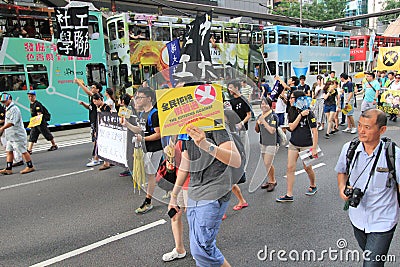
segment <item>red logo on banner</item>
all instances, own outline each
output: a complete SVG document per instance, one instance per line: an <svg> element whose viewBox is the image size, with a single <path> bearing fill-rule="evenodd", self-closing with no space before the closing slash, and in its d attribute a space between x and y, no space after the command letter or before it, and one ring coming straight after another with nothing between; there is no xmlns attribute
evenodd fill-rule
<svg viewBox="0 0 400 267"><path fill-rule="evenodd" d="M201 104L206 106L211 104L215 101L216 97L216 90L210 85L201 85L196 88L195 93L196 100Z"/></svg>

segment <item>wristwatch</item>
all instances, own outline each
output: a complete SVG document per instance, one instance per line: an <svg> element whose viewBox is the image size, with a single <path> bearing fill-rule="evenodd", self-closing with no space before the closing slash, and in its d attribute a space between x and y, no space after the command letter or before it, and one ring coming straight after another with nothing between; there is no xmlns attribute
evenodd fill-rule
<svg viewBox="0 0 400 267"><path fill-rule="evenodd" d="M208 152L211 153L213 153L215 150L215 145L214 144L210 144L209 149L208 147Z"/></svg>

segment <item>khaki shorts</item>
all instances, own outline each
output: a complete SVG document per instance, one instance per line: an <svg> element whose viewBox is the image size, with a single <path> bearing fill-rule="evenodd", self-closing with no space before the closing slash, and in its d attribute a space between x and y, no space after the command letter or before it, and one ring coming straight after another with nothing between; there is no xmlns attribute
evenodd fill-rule
<svg viewBox="0 0 400 267"><path fill-rule="evenodd" d="M181 208L187 207L188 201L188 190L184 190L182 189L177 196L177 205Z"/></svg>
<svg viewBox="0 0 400 267"><path fill-rule="evenodd" d="M273 146L269 145L269 146L261 144L260 145L260 150L262 154L266 154L274 156L277 153L279 146Z"/></svg>
<svg viewBox="0 0 400 267"><path fill-rule="evenodd" d="M289 146L288 149L291 150L299 152L306 150L308 150L312 147L310 146L306 147L302 147L296 146L289 142Z"/></svg>
<svg viewBox="0 0 400 267"><path fill-rule="evenodd" d="M144 153L144 163L145 173L150 175L158 173L157 172L157 170L160 163L160 160L163 154L163 152L161 149L160 151L152 152L148 152Z"/></svg>

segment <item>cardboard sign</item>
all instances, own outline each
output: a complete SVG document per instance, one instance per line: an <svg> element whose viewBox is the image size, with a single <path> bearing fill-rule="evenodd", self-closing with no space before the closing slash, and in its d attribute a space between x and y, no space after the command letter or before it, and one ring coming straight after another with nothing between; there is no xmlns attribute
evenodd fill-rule
<svg viewBox="0 0 400 267"><path fill-rule="evenodd" d="M207 131L224 129L224 115L222 93L222 87L217 84L206 84L202 85L160 90L156 90L157 100L157 104L160 126L161 136L167 136L186 133L186 127L191 124L197 126L203 130Z"/></svg>
<svg viewBox="0 0 400 267"><path fill-rule="evenodd" d="M28 128L32 128L40 125L42 121L43 114L41 114L30 118L30 121L28 125Z"/></svg>
<svg viewBox="0 0 400 267"><path fill-rule="evenodd" d="M132 110L125 107L120 107L118 114L119 117L123 117L130 118L131 114L132 114Z"/></svg>

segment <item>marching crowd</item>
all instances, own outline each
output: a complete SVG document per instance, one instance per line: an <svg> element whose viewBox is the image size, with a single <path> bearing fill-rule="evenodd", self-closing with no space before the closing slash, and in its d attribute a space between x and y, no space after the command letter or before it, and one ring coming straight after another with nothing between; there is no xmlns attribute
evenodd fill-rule
<svg viewBox="0 0 400 267"><path fill-rule="evenodd" d="M327 78L319 75L312 86L306 85L306 76L292 77L286 82L279 77L274 77L284 87L274 102L270 97L271 88L261 83L261 115L254 114L250 102L252 87L242 81L227 81L226 86L231 96L224 104L227 129L205 132L192 124L187 127L187 134L176 137L175 148L176 182L171 193L168 207L175 244L174 249L161 257L165 262L185 257L186 251L183 241L182 213L186 211L189 227L190 251L198 266L230 266L216 245L216 238L233 192L239 203L232 208L237 211L250 206L242 194L238 184L246 181L245 174L232 180L233 170L247 164L246 159L241 156L242 149L247 158L250 154L248 133L250 120L256 120L254 129L259 135L260 154L265 166L265 179L255 186L272 193L277 185L273 160L281 145L279 131L290 132L287 156L287 176L286 193L275 200L279 202L294 202L293 191L296 163L302 151L310 150L313 157L318 156L318 131L325 131L324 137L328 139L340 130L338 126L348 124L343 133L358 134L360 142L360 158L368 162L375 158L377 163L362 170L359 159L353 160L351 173L346 173L346 144L343 149L336 167L340 195L346 202L352 197L343 193L350 183L356 184L365 182L364 198L358 209L352 206L349 212L357 240L363 250L370 250L377 255L387 253L398 220L399 212L396 191L385 186L380 190L372 190L377 182L371 178L382 174L374 167L387 169L381 146L381 136L386 130L386 114L376 109L381 85L396 90L400 90L400 74L389 73L387 78L381 74L378 81L373 73L367 73L361 91L358 91L347 74L343 72L338 79L333 70ZM127 127L131 136L135 136L137 141L143 143L144 153L143 158L147 184L145 201L134 211L140 215L153 209L152 200L156 184L156 174L163 154L158 113L155 105L156 99L154 90L147 86L141 86L133 96L123 94L117 101L119 106L130 106L136 114L136 121L122 118L122 124ZM51 142L50 152L58 148L47 126L46 119L31 130L28 147L27 139L20 111L13 102L10 94L2 93L0 101L6 108L2 113L4 121L0 133L5 132L5 145L7 153L7 165L1 174L12 174L12 168L22 161L12 162L20 153L27 166L21 173L28 173L35 170L30 155L40 132ZM97 112L116 112L115 101L112 89L106 89L104 101L101 84L95 83L88 87L79 79L74 80L89 97L89 103L82 102L78 103L88 110L93 144L92 159L86 166L91 167L101 164L97 151L96 137L97 125ZM316 178L312 167L302 163L310 182L305 194L312 197L317 191ZM31 104L31 117L46 113L45 108L36 99L36 92L31 90L28 94ZM361 93L365 94L361 106L362 114L357 127L354 118L354 111L357 102L355 96ZM307 95L313 99L311 108L302 110L295 107L296 100ZM355 216L373 217L376 222L367 222ZM395 151L397 169L400 164L399 151L397 147ZM99 170L109 169L111 164L105 161ZM238 134L241 143L234 142L231 134ZM131 167L119 174L129 177ZM363 205L376 207L374 211L367 210ZM393 211L389 216L383 210L387 208ZM396 122L397 116L391 115L390 119ZM370 175L365 175L370 168Z"/></svg>

